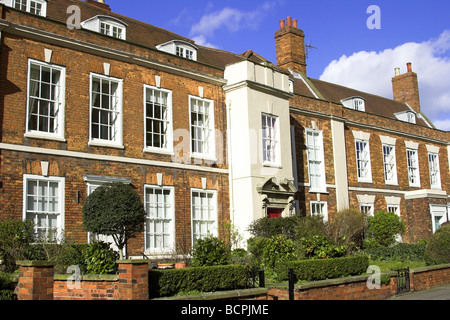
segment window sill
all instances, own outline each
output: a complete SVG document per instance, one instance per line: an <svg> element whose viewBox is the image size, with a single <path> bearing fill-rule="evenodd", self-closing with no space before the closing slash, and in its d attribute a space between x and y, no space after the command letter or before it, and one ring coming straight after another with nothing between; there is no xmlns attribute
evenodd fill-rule
<svg viewBox="0 0 450 320"><path fill-rule="evenodd" d="M281 164L266 162L264 162L263 164L263 168L264 167L270 168L283 169L283 166Z"/></svg>
<svg viewBox="0 0 450 320"><path fill-rule="evenodd" d="M172 150L168 150L155 148L144 148L143 151L144 153L148 153L157 154L173 156L175 155L173 151Z"/></svg>
<svg viewBox="0 0 450 320"><path fill-rule="evenodd" d="M52 135L47 135L39 133L34 133L28 132L24 134L24 136L25 138L38 139L54 141L63 142L67 142L67 140L60 136Z"/></svg>
<svg viewBox="0 0 450 320"><path fill-rule="evenodd" d="M201 154L193 153L192 155L191 153L191 158L192 158L196 159L201 160L216 162L217 160L217 158L213 156L205 154Z"/></svg>
<svg viewBox="0 0 450 320"><path fill-rule="evenodd" d="M311 193L318 194L316 193L325 194L329 194L329 192L325 189L311 189L310 188L309 193Z"/></svg>
<svg viewBox="0 0 450 320"><path fill-rule="evenodd" d="M126 148L122 145L105 142L99 141L91 141L87 144L90 146L101 147L113 148L118 149L124 149Z"/></svg>

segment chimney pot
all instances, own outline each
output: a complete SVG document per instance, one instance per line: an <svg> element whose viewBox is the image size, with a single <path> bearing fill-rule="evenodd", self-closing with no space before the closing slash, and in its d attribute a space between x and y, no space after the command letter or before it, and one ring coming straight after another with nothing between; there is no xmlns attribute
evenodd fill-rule
<svg viewBox="0 0 450 320"><path fill-rule="evenodd" d="M280 29L284 29L285 27L285 20L280 20Z"/></svg>
<svg viewBox="0 0 450 320"><path fill-rule="evenodd" d="M294 28L298 28L298 21L299 20L295 19L293 21L293 26Z"/></svg>
<svg viewBox="0 0 450 320"><path fill-rule="evenodd" d="M292 25L292 18L291 17L287 17L287 24L286 22L287 26L287 27L291 27Z"/></svg>
<svg viewBox="0 0 450 320"><path fill-rule="evenodd" d="M411 73L412 71L412 64L410 61L408 64L407 62L407 67L408 73Z"/></svg>
<svg viewBox="0 0 450 320"><path fill-rule="evenodd" d="M400 74L400 68L395 68L395 76L399 76Z"/></svg>

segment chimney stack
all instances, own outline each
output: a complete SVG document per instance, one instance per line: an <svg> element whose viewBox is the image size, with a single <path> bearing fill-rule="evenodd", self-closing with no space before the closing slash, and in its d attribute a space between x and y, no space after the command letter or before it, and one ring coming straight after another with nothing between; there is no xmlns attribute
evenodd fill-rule
<svg viewBox="0 0 450 320"><path fill-rule="evenodd" d="M105 10L110 11L111 11L111 9L109 5L104 2L106 1L102 0L97 0L99 1L91 0L85 0L85 2L89 4Z"/></svg>
<svg viewBox="0 0 450 320"><path fill-rule="evenodd" d="M280 29L275 34L276 45L277 63L278 67L289 69L296 72L303 72L306 76L306 66L305 43L304 39L305 37L304 32L298 28L298 20L288 16L286 20L280 20Z"/></svg>
<svg viewBox="0 0 450 320"><path fill-rule="evenodd" d="M407 64L407 73L403 74L400 74L400 68L395 68L395 77L392 79L394 100L399 102L406 103L417 113L421 112L418 79L417 74L412 71L412 65L409 61Z"/></svg>

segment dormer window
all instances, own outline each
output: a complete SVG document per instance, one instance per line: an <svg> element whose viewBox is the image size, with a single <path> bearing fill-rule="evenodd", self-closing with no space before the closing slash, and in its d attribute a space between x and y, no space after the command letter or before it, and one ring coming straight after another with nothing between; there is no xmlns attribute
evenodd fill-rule
<svg viewBox="0 0 450 320"><path fill-rule="evenodd" d="M48 0L2 0L4 1L0 1L0 3L4 3L7 6L33 14L46 17L47 1Z"/></svg>
<svg viewBox="0 0 450 320"><path fill-rule="evenodd" d="M113 17L106 16L102 16L98 15L81 23L82 27L89 30L95 31L108 36L122 40L126 40L126 32L127 24L126 24L120 20Z"/></svg>
<svg viewBox="0 0 450 320"><path fill-rule="evenodd" d="M410 123L415 124L416 124L416 115L414 112L410 111L406 111L404 112L396 113L395 115L397 118L399 120Z"/></svg>
<svg viewBox="0 0 450 320"><path fill-rule="evenodd" d="M187 59L196 61L197 59L197 47L194 45L188 42L179 40L175 40L157 46L157 49L162 51L176 55Z"/></svg>
<svg viewBox="0 0 450 320"><path fill-rule="evenodd" d="M340 101L344 106L344 107L358 111L366 112L365 111L365 99L360 97L351 97Z"/></svg>

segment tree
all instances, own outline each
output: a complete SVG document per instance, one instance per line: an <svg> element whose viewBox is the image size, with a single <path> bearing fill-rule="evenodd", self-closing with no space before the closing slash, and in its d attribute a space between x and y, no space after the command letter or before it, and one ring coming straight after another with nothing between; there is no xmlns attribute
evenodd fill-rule
<svg viewBox="0 0 450 320"><path fill-rule="evenodd" d="M132 186L117 182L102 185L98 188L87 198L82 210L83 216L83 222L87 230L92 233L112 236L119 250L120 259L123 259L123 247L127 244L128 240L144 230L144 224L146 216L144 206L139 196Z"/></svg>

